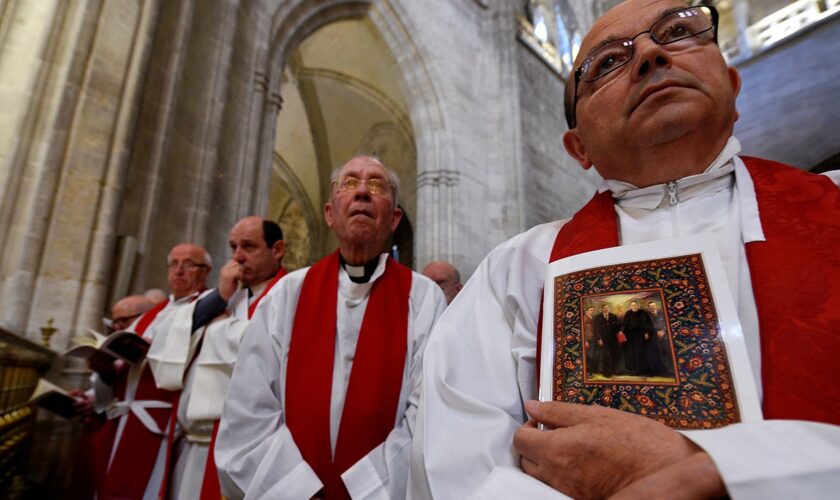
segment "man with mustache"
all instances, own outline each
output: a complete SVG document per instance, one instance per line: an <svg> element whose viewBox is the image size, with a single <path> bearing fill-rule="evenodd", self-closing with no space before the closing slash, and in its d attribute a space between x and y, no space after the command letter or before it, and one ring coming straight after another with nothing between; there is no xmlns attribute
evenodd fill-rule
<svg viewBox="0 0 840 500"><path fill-rule="evenodd" d="M405 496L410 442L418 400L423 351L430 329L447 304L437 284L387 257L387 241L401 219L397 177L374 157L355 157L331 176L330 200L324 207L325 220L339 241L339 249L310 267L290 274L273 289L256 312L243 338L223 414L215 453L224 495L229 498L340 498L359 497L398 498Z"/></svg>
<svg viewBox="0 0 840 500"><path fill-rule="evenodd" d="M585 169L594 167L605 179L597 195L571 219L538 226L500 245L483 262L439 324L428 344L424 369L424 392L412 453L412 492L416 498L507 497L552 497L552 488L576 498L624 497L683 497L818 498L834 496L840 484L840 379L837 295L840 276L840 205L839 176L814 175L770 161L737 156L741 147L732 134L738 116L734 102L741 85L737 70L727 67L716 43L716 13L711 7L690 7L676 0L629 0L606 12L584 39L567 86L565 107L569 130L562 139L567 150ZM649 418L602 407L535 401L537 362L535 354L540 300L547 262L598 249L693 234L708 232L719 249L745 337L752 370L760 386L766 421L736 424L720 429L679 433ZM797 310L821 311L802 319Z"/></svg>
<svg viewBox="0 0 840 500"><path fill-rule="evenodd" d="M217 287L181 314L192 318L192 322L182 322L157 338L149 354L157 385L170 390L180 390L176 417L177 425L170 425L174 433L171 476L166 482L171 499L194 498L198 492L202 498L220 498L219 483L212 451L223 404L230 381L230 377L244 330L261 300L286 273L282 263L285 247L282 230L276 223L258 216L249 216L238 221L230 231L228 243L232 254L231 259L221 268Z"/></svg>

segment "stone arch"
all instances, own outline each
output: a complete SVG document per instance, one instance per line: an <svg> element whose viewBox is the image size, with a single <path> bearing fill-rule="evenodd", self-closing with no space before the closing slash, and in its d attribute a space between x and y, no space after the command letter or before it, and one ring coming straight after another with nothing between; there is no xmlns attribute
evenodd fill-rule
<svg viewBox="0 0 840 500"><path fill-rule="evenodd" d="M340 20L361 18L367 16L379 32L398 64L403 79L402 86L414 135L417 154L417 211L414 221L414 261L420 264L444 254L453 254L452 240L438 236L452 233L452 207L431 201L452 198L440 196L436 191L444 186L420 181L423 175L437 177L436 172L451 170L453 147L447 134L434 78L425 60L423 48L412 36L409 16L396 1L298 0L280 3L272 17L271 36L266 63L268 99L263 113L260 149L260 169L269 168L272 160L277 113L281 104L280 93L283 71L291 50L307 36L327 24Z"/></svg>

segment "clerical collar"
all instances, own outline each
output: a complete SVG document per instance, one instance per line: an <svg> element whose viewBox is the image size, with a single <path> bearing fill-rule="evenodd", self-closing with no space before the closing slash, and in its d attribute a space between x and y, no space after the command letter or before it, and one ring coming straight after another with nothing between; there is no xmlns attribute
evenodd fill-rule
<svg viewBox="0 0 840 500"><path fill-rule="evenodd" d="M370 280L374 273L381 257L378 255L368 262L361 266L356 266L346 263L343 257L339 254L340 263L347 273L351 281L355 283L366 283Z"/></svg>
<svg viewBox="0 0 840 500"><path fill-rule="evenodd" d="M739 141L734 137L730 137L727 143L716 158L703 173L685 177L676 181L679 199L684 201L700 194L714 192L732 187L734 180L732 173L735 169L733 159L740 151L741 147ZM604 180L600 187L599 192L610 190L617 203L621 206L651 210L662 206L666 206L669 202L669 192L665 184L661 184L640 188L630 183L616 180Z"/></svg>

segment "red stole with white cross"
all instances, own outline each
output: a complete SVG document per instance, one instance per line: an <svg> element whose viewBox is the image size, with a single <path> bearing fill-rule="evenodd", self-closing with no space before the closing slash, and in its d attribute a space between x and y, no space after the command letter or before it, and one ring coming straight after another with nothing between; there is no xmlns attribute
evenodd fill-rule
<svg viewBox="0 0 840 500"><path fill-rule="evenodd" d="M129 410L125 425L112 460L98 493L99 499L141 498L152 472L163 436L154 434ZM167 402L173 402L175 392L157 388L147 363L143 368L134 397L137 401L151 400ZM136 327L136 333L142 335L168 303L168 300L157 305L141 317ZM150 408L146 410L156 422L160 429L165 429L171 412L170 408ZM115 391L119 400L125 397L127 368L115 384ZM114 418L108 422L115 430L120 418Z"/></svg>
<svg viewBox="0 0 840 500"><path fill-rule="evenodd" d="M766 241L745 244L760 327L764 418L772 419L795 419L840 424L840 365L836 362L840 347L840 247L840 190L826 177L812 174L775 162L754 158L742 157L754 183L760 218ZM551 253L550 262L581 253L618 246L618 226L611 192L598 193L559 231Z"/></svg>
<svg viewBox="0 0 840 500"><path fill-rule="evenodd" d="M411 270L390 259L386 262L385 272L373 283L360 330L341 418L334 459L330 439L330 408L336 333L339 269L339 255L337 251L311 266L304 279L294 319L286 376L286 422L304 459L314 470L324 485L323 497L328 499L349 498L348 492L341 479L340 475L382 442L394 427L406 356L408 327L408 302L412 279Z"/></svg>

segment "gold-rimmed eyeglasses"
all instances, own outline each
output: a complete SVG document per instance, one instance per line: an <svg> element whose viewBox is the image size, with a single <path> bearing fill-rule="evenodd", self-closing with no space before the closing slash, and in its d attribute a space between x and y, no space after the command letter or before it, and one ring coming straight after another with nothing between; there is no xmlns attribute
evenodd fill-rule
<svg viewBox="0 0 840 500"><path fill-rule="evenodd" d="M353 191L359 188L360 185L364 184L368 192L373 195L377 195L386 191L389 185L384 179L377 178L363 179L353 176L342 176L331 182L336 187L336 191L343 192Z"/></svg>

